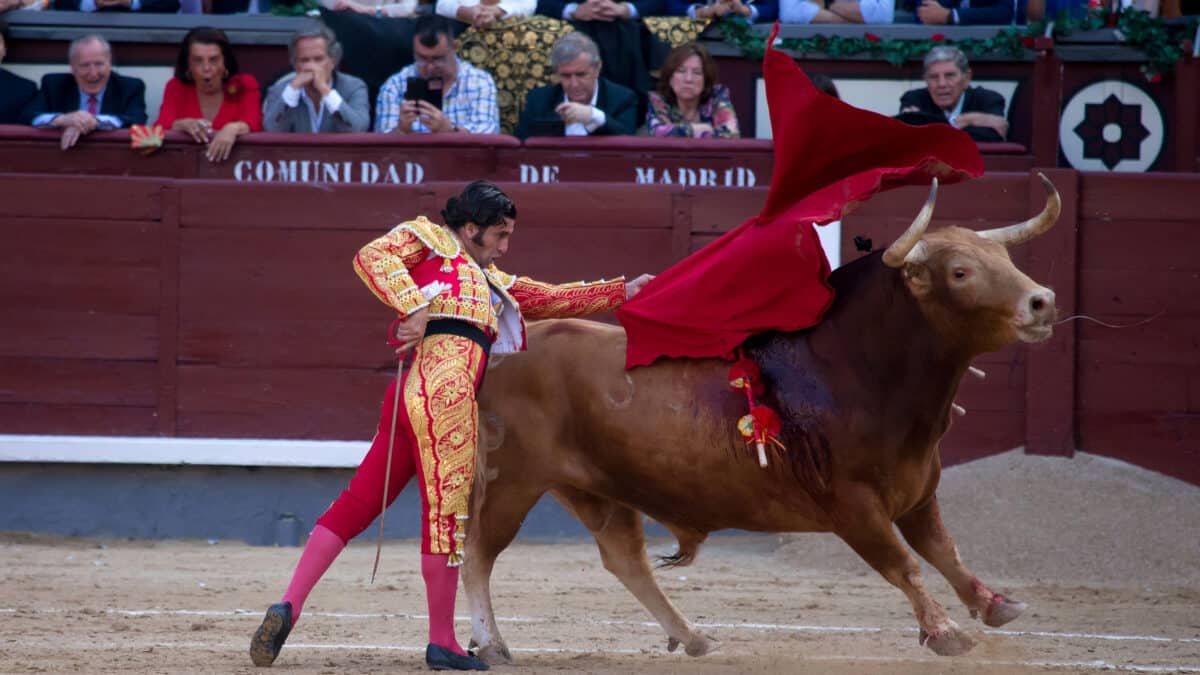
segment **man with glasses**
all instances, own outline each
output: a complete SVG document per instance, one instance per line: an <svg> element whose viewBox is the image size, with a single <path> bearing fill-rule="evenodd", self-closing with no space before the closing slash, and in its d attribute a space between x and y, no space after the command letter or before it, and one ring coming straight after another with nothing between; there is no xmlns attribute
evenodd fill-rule
<svg viewBox="0 0 1200 675"><path fill-rule="evenodd" d="M499 113L495 83L488 73L457 58L454 45L453 25L448 19L435 15L426 15L417 20L413 40L414 62L389 78L381 88L377 99L375 131L383 133L499 133ZM409 92L410 84L421 88L420 92ZM440 98L441 106L434 104Z"/></svg>

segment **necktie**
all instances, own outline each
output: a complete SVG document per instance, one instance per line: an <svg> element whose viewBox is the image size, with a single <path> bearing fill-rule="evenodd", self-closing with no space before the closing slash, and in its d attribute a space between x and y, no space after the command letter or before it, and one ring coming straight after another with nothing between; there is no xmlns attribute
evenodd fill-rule
<svg viewBox="0 0 1200 675"><path fill-rule="evenodd" d="M98 101L95 95L89 95L87 103L87 112L93 116L98 113Z"/></svg>

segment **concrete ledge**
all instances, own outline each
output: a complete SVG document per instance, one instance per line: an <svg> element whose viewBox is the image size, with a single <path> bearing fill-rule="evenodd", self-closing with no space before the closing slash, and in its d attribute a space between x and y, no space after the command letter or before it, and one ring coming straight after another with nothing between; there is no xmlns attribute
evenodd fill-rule
<svg viewBox="0 0 1200 675"><path fill-rule="evenodd" d="M232 466L306 468L356 468L370 446L367 441L326 441L304 440L129 437L10 435L0 435L0 462Z"/></svg>

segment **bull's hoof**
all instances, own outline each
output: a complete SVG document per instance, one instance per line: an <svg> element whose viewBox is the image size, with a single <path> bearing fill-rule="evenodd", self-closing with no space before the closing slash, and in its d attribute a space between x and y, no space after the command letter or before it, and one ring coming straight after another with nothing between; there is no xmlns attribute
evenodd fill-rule
<svg viewBox="0 0 1200 675"><path fill-rule="evenodd" d="M1012 601L996 593L984 612L983 621L988 627L1000 627L1019 617L1027 607L1026 603Z"/></svg>
<svg viewBox="0 0 1200 675"><path fill-rule="evenodd" d="M703 656L716 650L719 645L719 641L706 635L699 633L695 633L689 640L685 647L685 653L689 656L696 657ZM667 648L669 652L674 652L682 642L673 637L669 637Z"/></svg>
<svg viewBox="0 0 1200 675"><path fill-rule="evenodd" d="M933 634L928 633L922 630L919 637L919 642L941 656L958 656L971 650L975 645L975 640L962 630L953 622L949 622L949 626L945 629Z"/></svg>
<svg viewBox="0 0 1200 675"><path fill-rule="evenodd" d="M513 660L511 654L508 649L503 643L494 642L485 646L476 648L474 652L475 656L491 666L512 664Z"/></svg>

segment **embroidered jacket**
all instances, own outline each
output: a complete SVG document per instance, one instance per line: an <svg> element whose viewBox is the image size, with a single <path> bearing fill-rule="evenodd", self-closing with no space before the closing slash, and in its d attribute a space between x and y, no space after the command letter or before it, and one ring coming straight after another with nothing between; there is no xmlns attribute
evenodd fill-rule
<svg viewBox="0 0 1200 675"><path fill-rule="evenodd" d="M353 261L356 272L374 294L403 317L427 307L429 319L447 318L465 321L482 329L493 341L493 351L497 353L517 352L525 348L525 319L566 318L586 315L615 308L625 300L625 279L552 285L502 272L493 265L483 270L468 254L451 231L423 217L403 223L361 249Z"/></svg>

